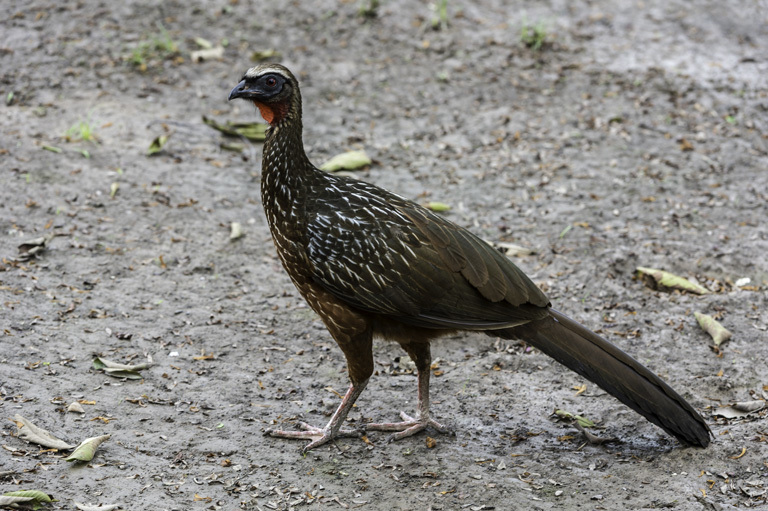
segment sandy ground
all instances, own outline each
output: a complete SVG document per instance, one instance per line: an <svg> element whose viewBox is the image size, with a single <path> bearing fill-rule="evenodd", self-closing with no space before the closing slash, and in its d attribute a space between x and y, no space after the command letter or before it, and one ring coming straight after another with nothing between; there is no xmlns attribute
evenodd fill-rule
<svg viewBox="0 0 768 511"><path fill-rule="evenodd" d="M765 506L768 475L766 410L730 421L718 415L719 407L768 396L767 290L768 286L768 9L764 2L648 1L448 2L447 27L432 29L435 12L426 2L383 1L375 18L361 17L358 2L68 2L3 0L0 27L0 225L0 324L0 489L38 489L54 496L54 509L74 509L74 501L122 505L124 509L647 509L714 510ZM308 309L278 264L258 199L261 145L245 141L242 153L221 148L227 140L200 119L254 121L257 114L243 102L225 102L255 52L271 49L301 78L305 103L305 144L316 163L347 149L365 149L376 162L358 176L421 202L440 201L452 205L447 217L490 240L516 243L535 251L514 261L547 291L555 306L603 334L657 372L697 408L711 425L716 439L707 450L685 448L599 389L571 373L540 353L480 335L457 335L434 346L433 414L456 430L455 437L427 433L389 445L382 433L337 442L300 456L300 442L264 437L267 426L325 422L347 386L344 359L314 313ZM352 423L396 419L398 411L415 409L415 377L398 346L375 345L376 374L350 417ZM17 437L16 413L74 444L87 437L111 434L90 463L76 464ZM714 292L703 296L653 291L633 276L637 265L665 269L701 283ZM114 378L92 368L93 355L123 363L154 362L137 381ZM587 446L575 427L552 416L558 408L598 421L596 433L619 442ZM734 334L718 354L693 318L695 310L714 315ZM197 37L226 46L222 58L194 63ZM521 43L521 26L542 24L547 36L538 52ZM18 245L48 235L47 249L24 261ZM159 155L146 156L152 139L170 136ZM67 131L83 121L97 141L80 141L81 130ZM241 222L245 237L230 241L230 223ZM82 401L83 414L65 412L73 401Z"/></svg>

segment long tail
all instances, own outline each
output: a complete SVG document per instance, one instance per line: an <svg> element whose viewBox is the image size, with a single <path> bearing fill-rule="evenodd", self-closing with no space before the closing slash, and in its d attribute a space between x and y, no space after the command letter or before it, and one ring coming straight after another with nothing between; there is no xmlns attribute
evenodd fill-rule
<svg viewBox="0 0 768 511"><path fill-rule="evenodd" d="M513 328L488 332L493 335L524 340L569 368L595 383L625 404L687 445L706 447L710 441L711 431L699 413L658 376L608 341L554 309L549 309L550 317Z"/></svg>

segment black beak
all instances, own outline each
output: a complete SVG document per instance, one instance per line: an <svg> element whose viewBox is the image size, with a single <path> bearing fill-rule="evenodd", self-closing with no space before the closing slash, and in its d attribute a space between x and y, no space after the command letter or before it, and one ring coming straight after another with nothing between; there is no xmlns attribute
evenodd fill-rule
<svg viewBox="0 0 768 511"><path fill-rule="evenodd" d="M248 89L245 80L241 80L232 90L229 95L228 101L241 97L248 93Z"/></svg>

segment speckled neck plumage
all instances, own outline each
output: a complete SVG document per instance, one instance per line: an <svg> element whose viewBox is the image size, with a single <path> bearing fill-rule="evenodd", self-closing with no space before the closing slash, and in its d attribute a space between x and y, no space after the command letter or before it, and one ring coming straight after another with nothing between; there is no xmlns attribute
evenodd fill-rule
<svg viewBox="0 0 768 511"><path fill-rule="evenodd" d="M261 190L263 204L273 236L279 233L292 238L298 236L305 223L305 219L301 212L306 189L306 183L312 174L318 171L310 162L304 150L302 135L301 108L301 99L297 88L292 99L288 114L284 119L269 127L263 148Z"/></svg>

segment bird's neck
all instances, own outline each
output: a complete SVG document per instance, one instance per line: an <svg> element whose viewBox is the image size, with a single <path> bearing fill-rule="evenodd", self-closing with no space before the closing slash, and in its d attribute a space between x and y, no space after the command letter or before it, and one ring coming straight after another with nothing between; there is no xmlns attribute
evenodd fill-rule
<svg viewBox="0 0 768 511"><path fill-rule="evenodd" d="M313 172L317 172L305 153L302 140L302 128L300 118L289 116L269 129L263 148L261 187L262 201L271 229L281 225L280 229L298 229L309 180Z"/></svg>

